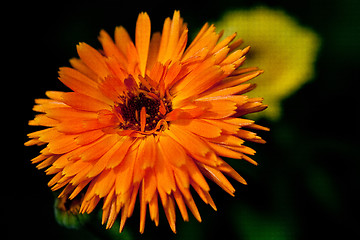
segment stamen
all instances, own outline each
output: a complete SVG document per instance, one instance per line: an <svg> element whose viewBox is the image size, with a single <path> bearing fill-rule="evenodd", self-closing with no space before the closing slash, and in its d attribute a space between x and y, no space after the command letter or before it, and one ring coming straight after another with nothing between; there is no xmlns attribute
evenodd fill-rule
<svg viewBox="0 0 360 240"><path fill-rule="evenodd" d="M153 90L149 90L142 86L141 85L141 89L137 88L136 91L128 92L122 96L118 97L121 99L114 107L115 116L117 116L119 120L119 127L123 130L132 130L141 132L143 134L150 134L150 132L161 131L164 127L159 127L167 124L165 120L166 114L172 111L172 106L170 100L167 99L167 97L160 98L159 93ZM132 78L128 78L127 83L128 87L131 87Z"/></svg>
<svg viewBox="0 0 360 240"><path fill-rule="evenodd" d="M166 113L166 109L163 101L161 100L160 99L160 103L159 112L163 115L167 114Z"/></svg>
<svg viewBox="0 0 360 240"><path fill-rule="evenodd" d="M141 131L143 132L145 131L146 121L146 108L144 107L142 107L140 114L140 121Z"/></svg>
<svg viewBox="0 0 360 240"><path fill-rule="evenodd" d="M146 93L153 98L157 100L159 100L159 97L155 94L151 92Z"/></svg>

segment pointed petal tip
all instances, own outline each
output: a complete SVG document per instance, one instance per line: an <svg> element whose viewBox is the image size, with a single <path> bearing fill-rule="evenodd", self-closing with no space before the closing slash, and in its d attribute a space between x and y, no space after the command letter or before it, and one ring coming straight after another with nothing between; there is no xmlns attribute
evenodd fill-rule
<svg viewBox="0 0 360 240"><path fill-rule="evenodd" d="M83 48L88 45L87 43L83 42L79 42L76 46L77 50L78 50L82 48Z"/></svg>
<svg viewBox="0 0 360 240"><path fill-rule="evenodd" d="M173 19L176 18L180 18L180 10L174 10Z"/></svg>
<svg viewBox="0 0 360 240"><path fill-rule="evenodd" d="M141 12L139 15L139 17L149 17L147 13L148 12Z"/></svg>

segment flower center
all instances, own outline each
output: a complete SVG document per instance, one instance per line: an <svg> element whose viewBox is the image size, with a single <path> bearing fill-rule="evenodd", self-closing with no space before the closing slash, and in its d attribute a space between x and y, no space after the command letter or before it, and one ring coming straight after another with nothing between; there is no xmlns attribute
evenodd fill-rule
<svg viewBox="0 0 360 240"><path fill-rule="evenodd" d="M123 101L114 106L115 111L120 114L123 120L119 127L125 130L149 131L153 130L161 119L164 119L165 115L172 110L171 102L165 99L160 99L158 95L152 92L142 90L137 94L128 91L127 96L120 97Z"/></svg>

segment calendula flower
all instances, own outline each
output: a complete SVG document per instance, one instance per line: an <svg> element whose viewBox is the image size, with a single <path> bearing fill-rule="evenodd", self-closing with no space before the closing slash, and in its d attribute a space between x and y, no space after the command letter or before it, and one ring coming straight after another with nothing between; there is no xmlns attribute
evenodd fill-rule
<svg viewBox="0 0 360 240"><path fill-rule="evenodd" d="M243 38L245 42L251 44L252 50L252 54L249 55L245 65L251 66L258 63L266 73L255 81L260 84L255 91L248 94L252 97L260 96L265 99L267 104L271 107L266 111L254 114L252 118L265 117L274 120L278 119L281 115L281 100L289 96L314 76L314 64L320 44L320 39L318 35L310 29L300 25L294 18L288 15L285 11L272 9L261 6L251 9L235 10L227 12L216 24L217 27L224 29L225 33L237 32L239 36Z"/></svg>
<svg viewBox="0 0 360 240"><path fill-rule="evenodd" d="M99 51L82 42L77 47L79 58L70 60L72 68L64 67L59 70L60 81L70 88L72 92L47 91L48 99L35 99L34 111L41 112L28 124L48 128L28 134L31 139L25 145L46 145L39 156L31 160L39 169L46 168L46 174L54 175L48 184L53 191L63 189L58 198L67 198L69 202L82 193L79 213L91 213L102 199L102 221L108 229L114 224L116 217L120 215L120 231L124 228L125 220L132 215L137 197L140 204L140 232L144 231L147 205L152 220L159 225L159 210L158 201L160 200L171 228L175 233L175 209L177 205L184 220L189 221L187 207L198 221L202 220L189 188L194 189L204 202L217 209L209 193L210 189L205 176L233 196L235 190L224 174L246 185L245 180L229 165L220 156L245 160L257 164L248 155L253 155L256 151L244 145L244 141L265 142L258 135L243 128L268 130L240 116L265 109L261 98L249 98L243 94L253 89L253 84L244 83L263 72L255 68L240 68L250 47L239 49L240 41L234 41L235 33L219 42L220 34L216 33L213 25L205 24L191 44L187 48L188 28L176 10L172 18L165 19L162 33L151 34L150 19L146 13L141 13L137 19L134 44L123 26L115 28L114 40L103 30L99 37L103 49Z"/></svg>

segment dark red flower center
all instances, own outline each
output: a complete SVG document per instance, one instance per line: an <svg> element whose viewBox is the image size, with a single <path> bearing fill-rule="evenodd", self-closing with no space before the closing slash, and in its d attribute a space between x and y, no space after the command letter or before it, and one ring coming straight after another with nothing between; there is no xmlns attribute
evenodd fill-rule
<svg viewBox="0 0 360 240"><path fill-rule="evenodd" d="M127 95L129 96L122 96L123 103L119 103L114 107L117 112L121 115L124 121L119 127L125 130L152 131L155 128L160 120L164 118L166 114L172 110L171 102L164 99L160 99L155 93L144 91L137 94L130 92Z"/></svg>

